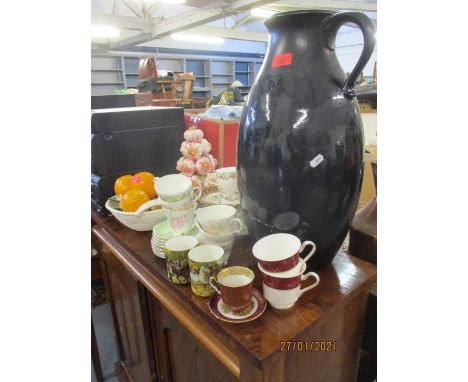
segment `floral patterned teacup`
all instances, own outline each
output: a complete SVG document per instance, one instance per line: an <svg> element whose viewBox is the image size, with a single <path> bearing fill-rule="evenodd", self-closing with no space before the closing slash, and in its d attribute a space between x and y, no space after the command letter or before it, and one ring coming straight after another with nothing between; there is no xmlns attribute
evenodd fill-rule
<svg viewBox="0 0 468 382"><path fill-rule="evenodd" d="M239 192L237 184L237 174L236 167L227 167L223 168L219 168L216 172L216 179L218 187L220 192L224 194L234 194Z"/></svg>
<svg viewBox="0 0 468 382"><path fill-rule="evenodd" d="M239 218L235 218L236 213L236 209L227 205L215 205L203 208L199 208L196 212L196 219L198 223L204 231L212 235L228 235L240 232L243 226L242 222Z"/></svg>
<svg viewBox="0 0 468 382"><path fill-rule="evenodd" d="M210 277L215 277L221 269L223 260L224 250L220 246L214 245L199 245L189 251L188 255L190 272L191 288L196 295L204 297L209 297L214 291L209 282Z"/></svg>
<svg viewBox="0 0 468 382"><path fill-rule="evenodd" d="M165 214L168 220L169 225L174 234L179 235L184 234L189 232L193 229L194 225L195 211L196 207L183 211L173 211L163 208Z"/></svg>
<svg viewBox="0 0 468 382"><path fill-rule="evenodd" d="M198 200L201 195L197 195L197 197L193 199L192 195L190 195L185 198L179 201L173 202L161 202L161 204L162 208L171 211L184 211L189 210L197 205L193 203Z"/></svg>

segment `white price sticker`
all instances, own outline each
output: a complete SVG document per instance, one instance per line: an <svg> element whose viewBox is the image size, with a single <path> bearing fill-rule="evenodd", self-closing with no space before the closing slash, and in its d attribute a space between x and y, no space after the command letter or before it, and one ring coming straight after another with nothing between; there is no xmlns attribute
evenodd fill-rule
<svg viewBox="0 0 468 382"><path fill-rule="evenodd" d="M310 161L310 166L313 168L317 167L324 159L323 155L322 154L318 154L315 158Z"/></svg>

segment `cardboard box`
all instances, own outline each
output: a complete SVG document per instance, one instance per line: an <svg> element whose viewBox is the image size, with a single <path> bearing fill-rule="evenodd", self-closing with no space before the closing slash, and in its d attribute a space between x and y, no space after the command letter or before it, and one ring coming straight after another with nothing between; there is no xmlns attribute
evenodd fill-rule
<svg viewBox="0 0 468 382"><path fill-rule="evenodd" d="M186 128L195 125L204 132L204 138L208 140L212 146L212 154L218 161L218 168L236 166L237 160L237 139L240 120L219 120L198 116L206 109L193 109L191 110L185 110L184 117Z"/></svg>

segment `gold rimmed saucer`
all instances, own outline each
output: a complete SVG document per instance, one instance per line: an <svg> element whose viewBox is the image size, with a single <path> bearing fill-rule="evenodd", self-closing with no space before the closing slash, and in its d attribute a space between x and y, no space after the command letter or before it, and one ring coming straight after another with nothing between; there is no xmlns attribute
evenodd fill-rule
<svg viewBox="0 0 468 382"><path fill-rule="evenodd" d="M236 323L243 323L252 321L256 319L261 316L264 312L266 308L267 304L265 299L261 293L256 289L252 287L252 292L251 309L246 312L242 312L241 314L235 314L226 307L222 301L221 297L218 293L214 293L210 298L208 302L208 306L212 314L217 318L225 322Z"/></svg>

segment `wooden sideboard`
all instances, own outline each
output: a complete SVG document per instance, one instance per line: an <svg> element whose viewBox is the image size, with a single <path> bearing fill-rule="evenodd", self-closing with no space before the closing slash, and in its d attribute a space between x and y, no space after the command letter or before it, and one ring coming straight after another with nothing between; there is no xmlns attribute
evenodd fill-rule
<svg viewBox="0 0 468 382"><path fill-rule="evenodd" d="M376 278L375 266L343 253L338 254L331 265L319 273L321 281L318 287L304 294L292 309L285 311L274 310L269 305L264 314L255 321L242 324L233 324L220 321L212 316L207 305L207 299L194 295L189 286L176 286L168 281L165 260L153 255L150 244L151 232L137 232L124 227L112 217L104 217L92 211L92 233L98 239L102 271L111 307L119 359L115 365L119 380L137 382L164 381L266 381L270 382L293 381L351 382L356 380L369 288ZM241 236L235 241L229 264L249 266L257 274L253 285L261 291L261 282L251 251L252 242L248 236ZM310 349L312 341L335 341L335 350L325 351ZM288 351L284 341L291 341ZM305 352L305 340L309 345Z"/></svg>

